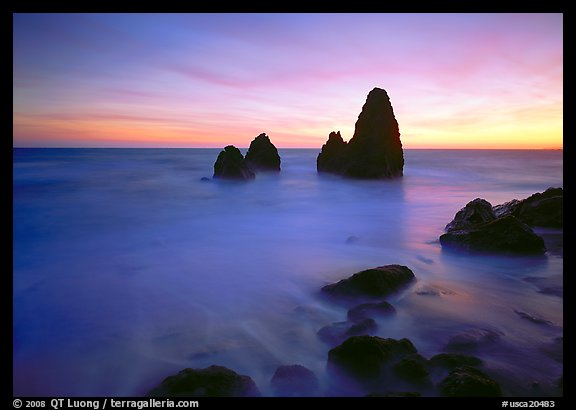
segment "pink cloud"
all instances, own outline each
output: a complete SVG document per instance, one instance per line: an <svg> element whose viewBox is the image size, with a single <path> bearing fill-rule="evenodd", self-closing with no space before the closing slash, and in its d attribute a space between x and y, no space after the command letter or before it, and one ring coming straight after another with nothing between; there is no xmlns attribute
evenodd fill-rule
<svg viewBox="0 0 576 410"><path fill-rule="evenodd" d="M109 132L126 142L133 139L118 134L133 128L150 138L157 134L159 144L167 143L163 136L178 139L189 133L193 144L205 144L201 138L213 138L218 146L225 137L240 143L262 129L279 134L279 145L300 141L305 145L315 145L333 130L351 131L367 94L375 85L388 90L401 130L413 135L415 129L432 128L437 132L486 126L492 117L502 122L531 121L525 114L541 107L551 114L533 117L533 121L556 123L561 115L563 66L561 16L468 14L392 15L379 13L346 15L138 15L34 16L39 24L15 24L14 112L22 114L15 122L15 144L27 137L21 127L43 126L47 134L56 136L67 122L92 128L91 141L110 139ZM19 16L15 20L25 23L30 16ZM50 41L35 42L41 37Z"/></svg>

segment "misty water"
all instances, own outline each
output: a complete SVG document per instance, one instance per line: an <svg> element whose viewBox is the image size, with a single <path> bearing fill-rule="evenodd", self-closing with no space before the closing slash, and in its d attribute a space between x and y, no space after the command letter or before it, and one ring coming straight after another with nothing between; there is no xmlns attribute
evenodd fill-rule
<svg viewBox="0 0 576 410"><path fill-rule="evenodd" d="M322 383L321 395L366 394L333 386L326 367L329 346L315 334L323 325L346 320L347 308L320 297L319 288L368 268L390 264L407 265L418 279L411 286L387 299L398 310L395 316L376 319L378 326L375 336L410 339L425 358L450 349L450 342L462 334L490 335L465 352L483 359L483 369L501 384L504 395L536 396L561 394L554 388L562 373L563 300L562 296L563 254L553 248L542 257L474 255L443 251L437 239L457 211L473 198L482 197L494 205L563 185L563 151L405 150L404 178L387 181L348 180L315 172L317 150L281 149L282 171L278 174L259 173L251 182L200 181L202 177L211 177L217 149L14 149L13 176L13 389L14 395L73 396L142 396L168 376L188 367L201 368L217 363L253 378L263 395L272 395L269 382L279 364L301 364L314 371ZM553 236L554 230L536 231Z"/></svg>

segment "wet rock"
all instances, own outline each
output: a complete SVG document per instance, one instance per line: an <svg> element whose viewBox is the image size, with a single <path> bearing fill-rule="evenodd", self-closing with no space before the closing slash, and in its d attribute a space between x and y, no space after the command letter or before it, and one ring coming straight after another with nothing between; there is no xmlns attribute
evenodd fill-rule
<svg viewBox="0 0 576 410"><path fill-rule="evenodd" d="M563 189L550 187L546 191L536 193L525 199L521 200L513 200L494 207L494 211L499 217L509 215L514 216L523 222L530 226L554 228L563 228Z"/></svg>
<svg viewBox="0 0 576 410"><path fill-rule="evenodd" d="M338 322L325 326L318 331L317 334L320 339L326 343L331 345L335 345L352 336L368 335L377 331L377 323L371 318L366 318L357 322Z"/></svg>
<svg viewBox="0 0 576 410"><path fill-rule="evenodd" d="M355 133L348 143L345 143L339 133L332 132L317 159L317 172L328 172L354 178L378 179L402 176L404 161L402 147L398 125L387 92L379 88L374 88L369 94L355 125Z"/></svg>
<svg viewBox="0 0 576 410"><path fill-rule="evenodd" d="M255 170L274 171L280 171L281 167L281 159L275 146L271 142L268 136L264 132L255 138L251 143L247 152L245 159L251 169Z"/></svg>
<svg viewBox="0 0 576 410"><path fill-rule="evenodd" d="M299 365L284 365L278 367L272 378L270 384L276 396L311 396L315 394L319 387L319 383L318 379L314 373L306 367Z"/></svg>
<svg viewBox="0 0 576 410"><path fill-rule="evenodd" d="M261 394L254 382L249 376L241 375L225 367L215 365L202 369L196 369L188 368L181 371L177 374L166 378L162 383L148 394L149 397L239 397L260 396Z"/></svg>
<svg viewBox="0 0 576 410"><path fill-rule="evenodd" d="M493 206L493 210L494 214L497 218L510 215L517 216L517 212L516 212L520 205L521 201L517 199L512 200L505 203Z"/></svg>
<svg viewBox="0 0 576 410"><path fill-rule="evenodd" d="M445 228L446 233L440 236L440 242L442 246L472 251L478 251L529 254L544 254L549 246L553 254L563 255L563 235L556 232L545 232L546 241L532 230L531 227L555 228L559 229L563 227L563 188L549 188L541 193L536 193L525 199L520 200L514 199L508 202L492 207L488 201L478 198L470 202L456 214L455 218Z"/></svg>
<svg viewBox="0 0 576 410"><path fill-rule="evenodd" d="M542 254L546 252L546 246L543 238L536 234L524 221L531 221L535 219L521 218L521 208L532 209L531 205L537 201L526 202L529 198L521 201L515 200L493 207L487 200L476 198L455 214L454 218L445 228L446 233L440 236L440 242L443 247L452 248L468 251L478 251L504 253L529 254ZM554 200L547 198L551 201L557 201L558 197L550 194Z"/></svg>
<svg viewBox="0 0 576 410"><path fill-rule="evenodd" d="M476 198L468 203L464 208L457 212L454 218L450 223L446 225L445 230L447 232L451 232L471 229L477 225L493 221L496 217L491 204L487 201L480 198Z"/></svg>
<svg viewBox="0 0 576 410"><path fill-rule="evenodd" d="M396 313L395 309L389 302L383 301L378 303L366 303L358 305L348 310L347 315L348 320L355 322L359 322L366 319L376 316L384 317L392 315Z"/></svg>
<svg viewBox="0 0 576 410"><path fill-rule="evenodd" d="M467 251L477 251L501 253L522 254L542 254L546 252L545 244L542 238L535 234L529 226L523 223L513 216L507 216L485 223L474 226L468 229L456 230L452 230L440 236L440 244L445 247Z"/></svg>
<svg viewBox="0 0 576 410"><path fill-rule="evenodd" d="M388 265L366 270L359 272L346 279L341 280L336 283L327 285L322 288L322 292L334 297L353 298L374 298L386 296L397 291L415 279L414 273L410 269L405 266L399 265Z"/></svg>
<svg viewBox="0 0 576 410"><path fill-rule="evenodd" d="M457 367L464 366L479 366L483 364L482 360L474 356L456 353L440 353L430 358L429 361L430 365L437 367L440 367L448 369L453 369Z"/></svg>
<svg viewBox="0 0 576 410"><path fill-rule="evenodd" d="M375 336L354 336L349 338L338 346L330 350L328 354L328 367L329 371L342 372L354 378L363 380L380 377L386 366L390 366L410 354L418 353L411 341L405 338L398 340L390 338L386 339Z"/></svg>
<svg viewBox="0 0 576 410"><path fill-rule="evenodd" d="M478 328L472 328L461 332L451 337L446 346L446 350L457 350L455 351L472 349L495 342L500 339L503 333L495 330Z"/></svg>
<svg viewBox="0 0 576 410"><path fill-rule="evenodd" d="M396 363L393 368L396 375L405 380L415 383L420 383L428 381L429 373L427 369L427 360L419 354L412 354L405 357Z"/></svg>
<svg viewBox="0 0 576 410"><path fill-rule="evenodd" d="M463 366L452 370L446 378L441 381L438 387L442 394L449 397L498 397L502 396L501 388L498 383L489 376L477 369L467 366Z"/></svg>
<svg viewBox="0 0 576 410"><path fill-rule="evenodd" d="M214 165L214 178L241 180L246 180L253 179L255 176L254 172L250 169L239 149L231 145L225 147L223 151L220 152Z"/></svg>

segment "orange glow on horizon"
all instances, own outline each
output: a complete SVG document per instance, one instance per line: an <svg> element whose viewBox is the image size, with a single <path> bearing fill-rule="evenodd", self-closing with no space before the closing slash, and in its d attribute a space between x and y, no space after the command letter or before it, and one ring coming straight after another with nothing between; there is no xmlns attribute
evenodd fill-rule
<svg viewBox="0 0 576 410"><path fill-rule="evenodd" d="M15 14L13 35L13 147L209 147L220 148L230 144L246 148L258 134L265 132L278 148L321 148L331 131L339 131L345 140L352 139L355 123L370 90L376 86L387 90L398 123L404 148L440 149L562 149L563 141L563 13L365 14L184 14L180 15L130 14Z"/></svg>
<svg viewBox="0 0 576 410"><path fill-rule="evenodd" d="M152 125L126 120L54 119L33 117L14 114L14 132L27 137L31 144L25 146L135 147L220 148L230 144L239 147L247 147L256 136L264 131L278 148L321 148L331 131L340 131L346 141L353 136L354 126L329 129L322 133L318 126L313 129L277 130L273 129L267 130L246 126L242 128L231 126L212 130L188 128L181 125L156 124ZM435 124L435 128L400 126L402 144L405 149L563 149L562 126L550 128L548 122L539 126L532 124L523 127L495 126L476 130L471 127L460 127L450 123L443 126Z"/></svg>

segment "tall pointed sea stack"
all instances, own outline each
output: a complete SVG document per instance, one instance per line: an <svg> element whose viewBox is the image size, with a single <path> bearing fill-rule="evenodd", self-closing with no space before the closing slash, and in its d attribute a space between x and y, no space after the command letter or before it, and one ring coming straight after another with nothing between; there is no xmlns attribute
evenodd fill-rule
<svg viewBox="0 0 576 410"><path fill-rule="evenodd" d="M276 148L265 133L260 133L251 143L245 158L246 161L251 168L255 170L270 171L280 171L281 159Z"/></svg>
<svg viewBox="0 0 576 410"><path fill-rule="evenodd" d="M344 142L339 133L332 132L317 159L317 172L328 172L354 178L377 179L399 177L403 175L404 158L398 125L388 95L384 89L374 88L369 94L356 123L354 135L348 143Z"/></svg>

